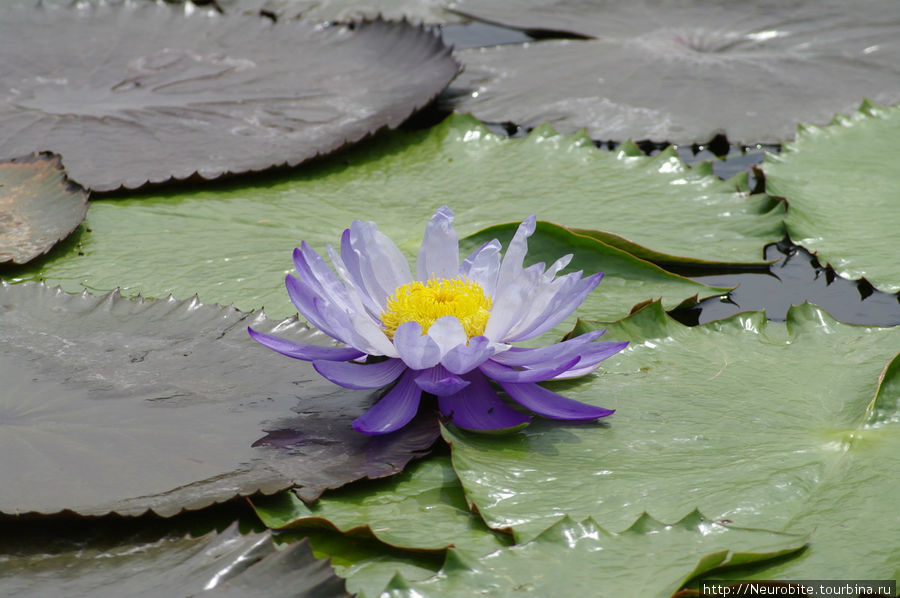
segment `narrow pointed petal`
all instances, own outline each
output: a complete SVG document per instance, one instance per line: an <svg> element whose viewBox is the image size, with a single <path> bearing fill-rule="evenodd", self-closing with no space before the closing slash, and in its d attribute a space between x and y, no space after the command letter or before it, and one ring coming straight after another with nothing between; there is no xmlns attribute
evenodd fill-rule
<svg viewBox="0 0 900 598"><path fill-rule="evenodd" d="M421 389L415 384L413 370L406 370L394 387L371 408L353 422L352 427L359 432L368 435L376 435L389 433L398 430L408 423L415 415L418 409L421 397Z"/></svg>
<svg viewBox="0 0 900 598"><path fill-rule="evenodd" d="M445 354L440 363L451 372L460 375L468 372L480 365L490 357L509 349L508 345L493 343L485 336L477 336L469 339L469 343L456 346Z"/></svg>
<svg viewBox="0 0 900 598"><path fill-rule="evenodd" d="M583 421L595 419L611 415L615 411L580 402L563 396L532 383L499 382L501 386L513 400L537 414L547 418L553 419Z"/></svg>
<svg viewBox="0 0 900 598"><path fill-rule="evenodd" d="M463 377L471 382L469 386L454 395L438 397L439 407L442 413L451 418L452 423L462 428L481 431L498 431L518 428L530 422L530 417L507 406L498 396L485 377L478 372L473 372Z"/></svg>
<svg viewBox="0 0 900 598"><path fill-rule="evenodd" d="M527 240L534 232L536 228L536 217L532 214L520 224L503 257L500 268L498 284L498 288L502 288L507 284L518 277L523 268L524 258L527 253Z"/></svg>
<svg viewBox="0 0 900 598"><path fill-rule="evenodd" d="M550 307L533 320L533 325L505 340L516 341L529 339L548 331L561 322L583 303L587 296L601 281L603 273L596 273L579 281L572 290L564 295L558 295Z"/></svg>
<svg viewBox="0 0 900 598"><path fill-rule="evenodd" d="M365 308L373 317L380 318L381 309L361 286L356 277L352 274L341 256L330 244L326 244L326 249L333 264L337 272L345 282L347 286L351 288L361 303Z"/></svg>
<svg viewBox="0 0 900 598"><path fill-rule="evenodd" d="M374 389L384 387L398 378L407 367L401 359L389 359L388 360L369 364L360 364L349 362L342 362L319 360L313 361L313 366L319 374L338 385L352 389Z"/></svg>
<svg viewBox="0 0 900 598"><path fill-rule="evenodd" d="M585 346L603 334L606 330L599 330L586 333L559 343L536 348L521 348L515 347L494 357L494 361L510 366L532 366L538 364L545 365L567 359L574 355L580 355Z"/></svg>
<svg viewBox="0 0 900 598"><path fill-rule="evenodd" d="M416 321L408 321L400 325L394 333L394 346L400 358L413 370L423 370L435 366L440 362L441 350L437 343L429 336L421 334L421 326Z"/></svg>
<svg viewBox="0 0 900 598"><path fill-rule="evenodd" d="M426 281L432 278L455 278L459 272L459 256L458 237L452 225L453 213L446 205L437 210L427 225L417 259L417 273L419 281Z"/></svg>
<svg viewBox="0 0 900 598"><path fill-rule="evenodd" d="M495 239L486 243L467 257L460 266L459 274L468 278L481 286L486 296L493 297L495 291L501 263L500 251L502 246L499 241Z"/></svg>
<svg viewBox="0 0 900 598"><path fill-rule="evenodd" d="M292 341L279 337L258 332L248 327L248 332L254 340L267 347L286 356L307 361L324 360L339 362L355 359L366 354L351 347L326 347L296 343Z"/></svg>
<svg viewBox="0 0 900 598"><path fill-rule="evenodd" d="M572 359L552 367L518 370L498 363L489 359L479 366L482 373L499 382L528 383L538 382L548 380L570 369L580 361L577 356Z"/></svg>
<svg viewBox="0 0 900 598"><path fill-rule="evenodd" d="M424 391L439 396L448 396L458 392L470 384L470 382L456 375L451 373L441 366L439 365L422 372L415 379L416 384Z"/></svg>
<svg viewBox="0 0 900 598"><path fill-rule="evenodd" d="M452 349L461 345L465 345L467 338L465 330L461 322L454 316L444 316L434 321L428 330L427 335L436 342L440 350L441 358L445 355Z"/></svg>
<svg viewBox="0 0 900 598"><path fill-rule="evenodd" d="M580 361L571 369L563 372L554 377L554 379L566 379L579 377L591 373L599 367L601 362L624 349L629 344L626 340L621 342L611 341L600 343L593 343L582 353Z"/></svg>

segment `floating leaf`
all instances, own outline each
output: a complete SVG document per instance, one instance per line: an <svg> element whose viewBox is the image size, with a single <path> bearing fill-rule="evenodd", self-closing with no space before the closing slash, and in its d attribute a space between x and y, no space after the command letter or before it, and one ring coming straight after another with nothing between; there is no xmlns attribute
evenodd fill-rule
<svg viewBox="0 0 900 598"><path fill-rule="evenodd" d="M103 191L199 175L206 179L287 164L292 165L358 140L385 126L395 127L437 95L458 72L459 67L440 39L424 28L378 20L349 27L322 27L304 20L278 21L240 14L224 15L186 3L183 8L148 2L126 2L121 4L79 3L69 7L13 5L0 10L0 158L48 150L61 154L70 178L91 189Z"/></svg>
<svg viewBox="0 0 900 598"><path fill-rule="evenodd" d="M525 139L505 139L493 134L470 116L454 115L429 131L394 132L286 177L226 185L192 193L178 192L132 199L93 200L87 221L92 231L79 235L83 257L72 247L62 248L41 264L16 271L16 280L44 278L69 290L121 288L128 295L189 297L197 292L202 301L228 303L248 311L265 305L268 314L281 317L295 312L283 288L284 274L292 269L290 253L303 239L322 252L326 243L335 244L353 219L372 220L411 257L419 248L425 224L438 206L448 205L457 213L454 225L462 238L496 222L520 221L533 212L542 220L609 231L666 253L709 260L759 263L763 244L783 238L782 207L761 194L749 196L709 174L708 165L688 169L671 150L649 159L630 144L615 154L596 149L585 136L560 137L547 128L538 129ZM627 315L636 294L627 289L639 279L659 280L657 269L632 265L627 277L608 276L599 289L607 305L606 318ZM670 294L671 286L642 285L642 300ZM703 287L686 288L686 293L674 301L702 291Z"/></svg>
<svg viewBox="0 0 900 598"><path fill-rule="evenodd" d="M347 22L352 20L381 18L395 20L406 19L415 22L437 23L458 22L464 19L460 15L444 10L445 2L441 0L261 0L220 0L218 4L230 12L238 10L266 11L279 15L279 18L301 18L316 22L329 21Z"/></svg>
<svg viewBox="0 0 900 598"><path fill-rule="evenodd" d="M427 451L437 435L435 422L425 417L400 433L374 439L357 434L349 425L375 400L368 393L343 390L317 375L310 364L281 358L253 342L246 333L247 326L307 343L326 343L329 339L292 320L276 323L259 314L248 314L191 300L129 301L113 293L104 297L72 296L43 285L3 285L0 290L0 453L0 513L55 512L67 509L83 514L138 514L150 509L163 516L260 491L269 493L295 486L307 499L356 479L382 477L399 472L410 459Z"/></svg>
<svg viewBox="0 0 900 598"><path fill-rule="evenodd" d="M770 559L797 551L804 545L803 537L753 529L742 529L711 521L695 511L676 523L664 524L645 514L622 533L611 533L589 518L579 523L565 517L533 540L525 544L501 549L476 561L451 552L442 571L432 579L411 584L398 577L387 590L391 597L517 596L526 592L542 596L667 596L678 590L688 579L717 567L724 567Z"/></svg>
<svg viewBox="0 0 900 598"><path fill-rule="evenodd" d="M124 596L207 596L217 598L263 595L274 598L319 598L348 596L343 581L335 575L328 563L313 557L307 542L301 542L281 550L276 549L269 532L240 534L236 523L221 533L213 532L201 537L167 535L149 540L142 534L112 546L107 541L95 539L56 546L46 553L17 550L12 554L0 554L0 581L5 591L20 598L64 595L68 598L120 598Z"/></svg>
<svg viewBox="0 0 900 598"><path fill-rule="evenodd" d="M344 533L369 534L391 546L424 550L439 550L452 546L483 555L509 543L505 537L485 527L482 521L468 510L461 486L447 458L440 457L421 461L402 473L378 485L356 486L325 495L309 507L289 492L269 497L253 498L253 506L264 523L271 528L330 526Z"/></svg>
<svg viewBox="0 0 900 598"><path fill-rule="evenodd" d="M900 224L900 203L897 190L900 186L900 174L895 165L900 156L897 140L900 135L900 106L884 108L867 103L849 117L837 117L828 127L801 126L795 141L786 145L780 155L768 154L764 167L767 187L772 193L786 197L790 205L785 221L792 241L817 253L820 261L831 265L839 275L849 278L865 277L879 289L891 292L900 291L900 264L895 243Z"/></svg>
<svg viewBox="0 0 900 598"><path fill-rule="evenodd" d="M830 579L835 577L835 567L838 563L841 571L850 572L858 579L897 579L900 572L900 547L896 540L900 535L900 518L897 513L896 498L900 493L900 416L900 354L883 371L868 424L844 438L850 448L838 473L823 481L810 500L806 509L790 522L790 529L813 529L810 548L796 558L752 574L740 573L738 579Z"/></svg>
<svg viewBox="0 0 900 598"><path fill-rule="evenodd" d="M308 540L316 558L328 559L337 574L345 579L347 589L362 598L366 596L372 598L380 596L390 580L399 573L406 579L423 580L433 576L440 568L444 552L414 551L396 549L375 540L358 536L347 536L334 531L319 529L305 529L301 531L286 531L279 533L278 537L289 541L296 538L304 538Z"/></svg>
<svg viewBox="0 0 900 598"><path fill-rule="evenodd" d="M592 517L607 529L621 529L645 510L671 522L696 507L714 519L727 518L741 526L780 529L805 509L821 483L839 471L847 448L845 438L864 422L884 364L897 353L900 331L894 328L870 328L841 324L810 304L790 309L786 324L767 323L763 312L753 312L695 327L686 327L669 318L658 302L614 324L582 324L575 331L607 327L606 340L631 340L626 350L604 362L602 373L589 379L550 386L571 398L617 409L603 424L561 426L558 422L536 422L514 437L488 438L447 428L444 435L452 445L453 464L472 503L492 529L512 529L519 539L530 539L565 515L575 518Z"/></svg>
<svg viewBox="0 0 900 598"><path fill-rule="evenodd" d="M0 264L10 262L23 264L49 251L57 242L70 234L84 219L88 205L88 195L82 188L68 182L58 159L54 157L33 155L26 157L0 162Z"/></svg>
<svg viewBox="0 0 900 598"><path fill-rule="evenodd" d="M585 126L592 138L607 140L646 139L686 144L705 141L724 132L733 143L776 143L792 138L798 122L828 123L834 113L849 113L864 96L882 103L900 102L900 78L895 67L900 59L900 17L892 0L876 0L850 4L837 0L796 0L789 2L735 2L724 4L707 0L674 3L646 0L629 2L531 1L502 0L490 2L461 2L456 7L466 15L519 28L569 31L595 39L555 41L482 49L467 49L456 53L466 67L463 76L453 85L462 93L452 104L457 111L469 111L482 120L534 126L547 121L567 133Z"/></svg>

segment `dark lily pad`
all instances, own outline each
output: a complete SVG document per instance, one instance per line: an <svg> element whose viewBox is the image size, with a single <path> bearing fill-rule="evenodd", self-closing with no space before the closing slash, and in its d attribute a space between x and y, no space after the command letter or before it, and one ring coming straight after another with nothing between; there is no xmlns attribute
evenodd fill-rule
<svg viewBox="0 0 900 598"><path fill-rule="evenodd" d="M280 18L300 18L318 21L338 21L343 22L360 19L372 19L380 16L386 19L398 20L404 18L414 22L436 23L459 22L464 19L459 15L444 9L446 2L441 0L217 0L226 12L263 10L276 15Z"/></svg>
<svg viewBox="0 0 900 598"><path fill-rule="evenodd" d="M349 424L374 402L370 393L344 390L319 377L308 363L280 357L251 341L246 326L309 343L327 343L331 340L292 319L279 323L267 320L262 313L248 314L191 300L131 301L114 292L98 298L87 295L70 295L42 284L1 285L0 292L0 455L0 512L16 514L30 511L53 513L67 509L82 514L138 514L150 509L163 516L260 491L269 493L295 486L303 498L314 499L323 491L362 478L379 478L399 472L410 459L426 452L437 436L436 423L427 414L400 432L376 440L356 433Z"/></svg>
<svg viewBox="0 0 900 598"><path fill-rule="evenodd" d="M456 7L466 15L519 28L566 31L593 38L459 51L458 55L467 69L457 85L462 93L453 106L488 121L511 121L530 126L550 121L562 133L585 127L594 139L648 139L678 143L704 142L722 132L732 141L773 143L791 139L799 122L828 123L835 113L850 113L864 96L885 105L900 101L900 12L893 0L872 0L854 3L831 0L758 1L721 3L710 0L679 2L644 0L630 2L559 0L555 2L497 0L490 2L460 2Z"/></svg>
<svg viewBox="0 0 900 598"><path fill-rule="evenodd" d="M95 538L54 546L46 552L18 551L12 554L0 554L0 583L5 591L20 598L41 598L64 595L68 598L117 598L137 596L208 596L212 598L264 595L271 598L332 597L347 597L343 580L337 577L328 562L314 557L307 541L299 542L280 550L274 545L270 532L241 534L237 522L221 533L213 532L201 537L167 535L157 538L146 538L146 531L110 547L107 541Z"/></svg>
<svg viewBox="0 0 900 598"><path fill-rule="evenodd" d="M23 264L49 251L57 242L70 234L84 220L88 205L88 194L80 187L67 181L65 173L57 157L33 155L0 162L0 264L10 262Z"/></svg>
<svg viewBox="0 0 900 598"><path fill-rule="evenodd" d="M0 11L0 158L40 151L60 153L70 177L90 189L105 191L197 175L209 179L225 174L261 170L275 165L294 164L360 139L384 126L395 127L437 95L458 72L459 66L439 37L421 27L377 20L348 27L323 27L304 20L279 20L239 14L222 15L187 4L175 7L149 2L32 6L13 5Z"/></svg>

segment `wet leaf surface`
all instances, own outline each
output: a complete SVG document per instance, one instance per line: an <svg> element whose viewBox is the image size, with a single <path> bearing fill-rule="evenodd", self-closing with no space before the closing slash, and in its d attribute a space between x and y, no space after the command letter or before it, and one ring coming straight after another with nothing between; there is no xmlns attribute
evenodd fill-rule
<svg viewBox="0 0 900 598"><path fill-rule="evenodd" d="M219 5L228 12L243 11L266 11L276 14L280 19L289 18L302 18L310 21L323 22L343 22L362 19L373 19L379 17L391 20L406 19L413 23L437 23L458 22L464 19L461 16L443 9L446 3L442 0L257 0L220 0Z"/></svg>
<svg viewBox="0 0 900 598"><path fill-rule="evenodd" d="M690 170L670 150L648 159L633 145L614 153L598 150L585 136L562 137L543 127L524 139L502 139L468 116L454 115L430 130L388 134L296 173L272 179L218 185L213 189L92 201L86 229L78 238L83 256L72 246L63 247L43 262L10 273L17 280L44 278L71 291L121 288L125 295L189 297L195 293L205 302L233 303L243 311L264 307L270 315L283 317L294 313L283 286L284 275L292 269L290 253L303 239L323 253L326 243L336 244L353 219L372 220L412 258L419 249L425 224L438 206L449 205L456 214L454 225L461 238L500 222L520 221L532 213L559 224L612 232L633 244L649 244L657 253L722 262L760 263L763 244L783 238L783 206L762 195L750 195L710 175L707 164ZM610 271L597 291L603 299L593 317L613 319L625 316L636 301L663 296L675 303L706 288L671 276L662 276L657 268L618 252L613 264L596 262L599 269ZM553 259L572 251L559 242L560 251Z"/></svg>
<svg viewBox="0 0 900 598"><path fill-rule="evenodd" d="M488 529L477 516L469 511L462 489L447 457L433 457L413 465L401 474L381 483L358 485L327 494L312 505L307 505L288 492L269 497L254 498L252 502L257 513L267 526L278 529L312 527L326 525L344 533L359 535L370 534L385 544L396 547L423 550L440 550L452 546L480 555L510 544L508 537Z"/></svg>
<svg viewBox="0 0 900 598"><path fill-rule="evenodd" d="M459 66L439 39L422 27L377 20L352 27L320 27L304 20L279 21L238 14L223 15L189 4L178 6L144 2L0 7L0 157L13 157L41 150L59 153L71 178L90 189L103 191L199 175L205 179L300 162L358 140L385 126L395 127L437 95L457 73Z"/></svg>
<svg viewBox="0 0 900 598"><path fill-rule="evenodd" d="M391 597L518 596L525 592L543 596L555 595L611 597L628 596L667 596L678 590L688 579L715 568L762 561L794 552L803 547L805 538L757 529L742 529L711 521L695 510L676 523L666 524L644 514L626 530L613 534L589 518L579 522L564 518L530 542L497 551L476 560L451 552L441 572L433 578L419 583L411 583L396 577L388 589Z"/></svg>
<svg viewBox="0 0 900 598"><path fill-rule="evenodd" d="M400 472L410 459L426 453L438 434L432 415L425 413L410 426L390 436L371 438L358 434L349 426L376 398L369 393L343 390L318 376L309 364L279 356L251 341L246 326L305 342L326 344L330 339L291 320L279 323L267 320L263 314L247 314L190 300L130 301L114 293L103 297L72 295L41 285L3 285L0 289L0 374L4 387L0 400L0 509L5 513L74 511L83 514L139 514L149 509L166 516L259 491L270 493L295 486L303 496L312 500L321 492L361 478L376 478Z"/></svg>
<svg viewBox="0 0 900 598"><path fill-rule="evenodd" d="M838 116L828 127L801 126L795 141L786 145L780 155L768 154L764 167L767 188L774 194L784 196L790 205L785 221L792 240L817 254L819 260L832 266L839 275L850 278L864 277L878 289L889 292L900 292L900 263L896 246L897 232L900 228L900 202L897 191L900 186L900 172L894 166L900 158L900 107L885 108L866 103L848 117Z"/></svg>
<svg viewBox="0 0 900 598"><path fill-rule="evenodd" d="M706 142L719 132L739 143L776 143L793 138L798 122L827 123L835 113L850 113L864 96L884 104L900 101L900 14L891 0L874 0L850 4L836 0L795 0L788 2L735 2L724 4L708 0L672 3L649 0L630 2L590 2L571 0L519 2L502 0L493 2L460 2L454 6L467 15L528 30L537 29L573 32L593 39L553 41L457 52L466 70L453 86L457 99L450 105L484 120L534 126L548 122L567 133L585 126L592 138L606 140L647 139L685 144Z"/></svg>
<svg viewBox="0 0 900 598"><path fill-rule="evenodd" d="M67 181L65 173L56 157L33 155L0 162L0 264L11 262L17 264L22 264L48 252L57 242L70 234L83 220L88 208L88 195L82 188Z"/></svg>
<svg viewBox="0 0 900 598"><path fill-rule="evenodd" d="M214 598L260 595L276 598L324 598L348 596L342 580L336 576L327 561L315 559L306 541L278 550L269 532L241 534L236 523L221 533L213 532L201 537L166 535L159 537L151 532L142 532L110 546L109 539L96 537L68 543L55 542L51 551L6 549L0 555L0 578L4 591L21 598L42 598L59 595L63 587L66 598L120 598L144 596L207 596Z"/></svg>
<svg viewBox="0 0 900 598"><path fill-rule="evenodd" d="M449 428L443 433L452 446L453 463L469 498L492 529L512 528L519 540L529 540L565 515L577 519L590 516L608 530L624 529L644 510L672 522L696 507L713 519L727 518L739 526L781 530L804 511L825 480L841 473L851 436L866 422L882 370L900 348L900 329L840 325L819 309L808 304L790 309L786 324L767 322L762 312L752 312L696 327L685 327L668 317L656 303L615 324L583 323L576 330L607 328L604 339L631 341L623 352L605 361L598 376L548 386L572 398L617 410L601 424L563 425L538 421L516 436L488 439ZM873 475L882 465L873 462L861 464ZM877 513L891 517L892 509L885 503ZM870 539L887 543L891 535ZM833 520L822 519L820 525L833 525Z"/></svg>

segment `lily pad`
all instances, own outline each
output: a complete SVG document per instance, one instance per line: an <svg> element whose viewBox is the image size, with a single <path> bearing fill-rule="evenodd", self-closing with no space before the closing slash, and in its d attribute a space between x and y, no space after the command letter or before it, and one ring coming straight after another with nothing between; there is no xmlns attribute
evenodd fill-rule
<svg viewBox="0 0 900 598"><path fill-rule="evenodd" d="M290 253L304 239L318 250L339 242L341 232L355 219L372 220L411 257L418 251L425 224L438 206L449 205L457 215L454 224L461 238L499 222L521 221L530 214L564 225L605 230L665 253L708 260L760 263L763 244L783 238L783 205L763 195L750 195L710 175L709 165L687 168L671 150L650 158L630 144L615 154L599 150L583 135L561 137L543 126L524 139L506 139L493 134L471 116L453 115L429 131L393 132L291 175L258 181L216 185L211 189L92 202L86 228L78 238L81 247L63 246L44 262L15 271L13 281L43 279L71 291L122 288L123 294L163 297L170 293L182 298L198 293L202 301L228 303L246 311L264 306L269 314L280 317L295 313L283 288L284 275L292 269ZM636 295L627 286L639 280L659 280L659 272L634 265L627 278L606 277L600 288L608 306L603 317L626 316ZM688 288L682 297L668 296L672 286L643 285L643 299L666 295L674 301L702 291L703 287Z"/></svg>
<svg viewBox="0 0 900 598"><path fill-rule="evenodd" d="M767 560L795 552L804 546L804 537L754 529L741 529L710 520L695 511L674 524L666 524L644 514L622 533L611 533L589 518L579 523L566 516L529 543L502 549L476 560L451 552L441 572L433 578L419 583L410 583L398 577L390 585L387 592L393 597L518 596L525 592L543 596L593 596L602 597L637 596L669 596L690 579L712 569Z"/></svg>
<svg viewBox="0 0 900 598"><path fill-rule="evenodd" d="M213 532L201 537L167 535L149 540L139 535L113 546L98 540L78 542L43 553L17 551L13 554L0 554L0 580L5 592L22 598L64 595L68 598L120 598L125 596L207 596L214 598L263 595L274 598L329 597L348 597L343 581L335 575L328 562L314 558L307 542L299 542L279 551L273 543L270 532L241 534L236 523L221 533Z"/></svg>
<svg viewBox="0 0 900 598"><path fill-rule="evenodd" d="M786 144L781 155L768 154L764 166L767 190L788 199L789 207L785 221L792 241L817 253L819 261L830 264L839 275L848 278L864 277L879 289L890 292L900 291L900 262L896 247L897 232L900 228L900 173L895 166L900 157L900 106L885 108L867 102L849 117L838 116L829 126L800 126L795 142Z"/></svg>
<svg viewBox="0 0 900 598"><path fill-rule="evenodd" d="M343 489L323 496L314 504L308 506L289 491L271 497L253 498L252 504L265 525L275 529L326 526L345 533L371 535L389 546L422 550L440 550L453 546L481 555L511 543L508 537L488 529L478 517L469 511L462 489L447 456L420 461L401 474L374 486L370 484Z"/></svg>
<svg viewBox="0 0 900 598"><path fill-rule="evenodd" d="M357 434L349 425L376 399L368 393L341 389L318 376L310 365L275 356L248 337L246 326L306 343L326 344L331 340L293 320L273 322L260 313L250 314L188 300L130 301L114 293L101 297L68 294L41 284L3 285L0 292L0 429L0 513L72 511L93 516L111 512L132 515L150 510L166 516L259 491L270 493L294 487L308 499L354 480L387 476L401 471L409 460L426 452L438 435L433 417L426 414L398 433L375 439Z"/></svg>
<svg viewBox="0 0 900 598"><path fill-rule="evenodd" d="M277 537L286 541L307 539L316 557L329 560L336 573L345 580L347 589L359 598L380 596L393 577L400 573L405 579L422 580L432 577L440 569L444 554L440 552L402 550L388 546L376 540L357 536L347 536L334 531L319 529L305 529L280 532Z"/></svg>
<svg viewBox="0 0 900 598"><path fill-rule="evenodd" d="M358 140L385 126L395 127L436 96L457 73L460 67L437 36L421 27L377 20L348 27L322 27L304 20L271 21L265 18L199 9L190 3L175 7L163 3L127 2L121 3L79 3L71 5L9 6L0 10L0 158L40 151L59 152L70 177L89 189L103 191L199 175L205 179L300 162Z"/></svg>
<svg viewBox="0 0 900 598"><path fill-rule="evenodd" d="M838 474L824 481L811 498L808 507L790 523L790 529L814 529L809 549L797 557L751 575L744 573L742 579L830 579L834 577L835 565L859 579L899 579L900 575L900 545L896 540L900 535L900 521L895 504L900 491L900 415L900 355L884 369L867 425L856 431L848 438L849 450Z"/></svg>
<svg viewBox="0 0 900 598"><path fill-rule="evenodd" d="M268 11L282 18L301 18L312 21L344 22L353 20L381 18L395 20L405 19L415 23L441 24L451 22L461 22L464 18L457 14L443 9L447 2L442 0L260 0L219 0L219 4L228 12L239 10Z"/></svg>
<svg viewBox="0 0 900 598"><path fill-rule="evenodd" d="M696 507L713 519L726 518L743 527L780 529L804 511L822 483L839 472L848 449L847 440L866 420L883 367L897 353L900 329L843 325L809 303L790 309L785 324L767 322L763 312L752 312L695 327L686 327L666 316L657 302L617 323L582 323L575 332L606 327L605 339L632 341L624 351L605 361L602 373L591 378L547 386L569 397L617 409L603 424L563 426L538 421L516 436L490 439L448 428L443 433L452 446L453 463L471 503L493 529L512 529L518 540L529 540L563 517L592 517L606 529L623 529L645 510L666 521L677 520ZM872 536L874 544L893 542L894 536ZM893 509L886 503L878 513L893 517ZM880 470L878 463L864 464L870 474ZM836 524L825 518L820 525Z"/></svg>
<svg viewBox="0 0 900 598"><path fill-rule="evenodd" d="M900 17L892 0L876 0L850 4L837 0L796 0L789 2L716 2L701 0L675 3L647 0L629 2L558 0L554 2L501 0L489 2L459 2L455 8L467 16L523 29L564 30L594 39L557 41L461 51L457 54L465 66L465 73L454 85L459 94L452 106L488 121L511 121L531 127L547 121L565 133L585 126L592 138L607 140L646 139L684 144L703 142L722 132L734 143L778 143L792 138L798 122L827 123L835 113L851 112L863 96L884 104L900 102L900 81L895 70L900 57Z"/></svg>
<svg viewBox="0 0 900 598"><path fill-rule="evenodd" d="M49 251L57 242L70 234L84 219L88 206L88 194L80 187L67 181L65 173L57 157L34 155L0 162L0 264L7 263L23 264Z"/></svg>

